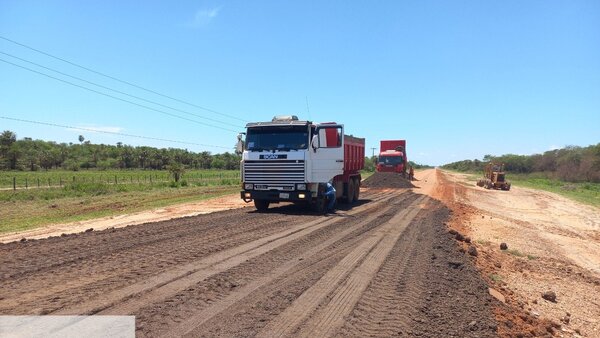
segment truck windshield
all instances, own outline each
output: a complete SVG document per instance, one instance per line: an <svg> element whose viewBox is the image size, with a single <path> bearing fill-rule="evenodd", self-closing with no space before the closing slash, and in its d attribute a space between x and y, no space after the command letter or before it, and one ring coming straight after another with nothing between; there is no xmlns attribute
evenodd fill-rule
<svg viewBox="0 0 600 338"><path fill-rule="evenodd" d="M385 165L395 165L402 164L404 160L403 157L399 156L380 156L378 162Z"/></svg>
<svg viewBox="0 0 600 338"><path fill-rule="evenodd" d="M309 140L308 129L306 126L278 126L276 127L268 127L248 128L246 139L246 148L251 151L275 150L285 151L303 149L307 149Z"/></svg>

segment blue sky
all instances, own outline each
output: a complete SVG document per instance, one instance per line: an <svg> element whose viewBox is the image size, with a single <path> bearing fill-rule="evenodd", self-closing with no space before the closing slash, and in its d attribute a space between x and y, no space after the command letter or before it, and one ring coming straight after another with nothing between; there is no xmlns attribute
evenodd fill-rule
<svg viewBox="0 0 600 338"><path fill-rule="evenodd" d="M117 82L0 39L0 59L173 114L230 130L220 129L177 118L78 88L0 61L0 116L232 148L244 122L270 120L273 115L296 114L303 120L344 122L347 132L367 139L368 155L381 139L406 138L409 158L417 162L437 165L463 159L481 158L486 154L532 154L567 145L585 145L600 143L600 1L146 1L0 1L0 35L83 66L216 112L203 110ZM223 152L223 148L179 144L44 126L0 119L0 130L14 130L18 136L74 143L80 133L94 143L126 144L186 148L195 151ZM30 64L13 56L163 105L158 106L100 88Z"/></svg>

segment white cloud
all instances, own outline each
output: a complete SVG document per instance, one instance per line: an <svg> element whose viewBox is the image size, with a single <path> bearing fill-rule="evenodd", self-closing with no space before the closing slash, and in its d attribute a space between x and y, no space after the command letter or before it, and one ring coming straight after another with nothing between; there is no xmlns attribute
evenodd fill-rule
<svg viewBox="0 0 600 338"><path fill-rule="evenodd" d="M194 19L187 25L193 28L197 28L205 26L211 22L214 18L218 16L221 7L217 7L215 8L198 10L195 14Z"/></svg>
<svg viewBox="0 0 600 338"><path fill-rule="evenodd" d="M560 149L560 147L555 145L551 145L548 150L550 151Z"/></svg>

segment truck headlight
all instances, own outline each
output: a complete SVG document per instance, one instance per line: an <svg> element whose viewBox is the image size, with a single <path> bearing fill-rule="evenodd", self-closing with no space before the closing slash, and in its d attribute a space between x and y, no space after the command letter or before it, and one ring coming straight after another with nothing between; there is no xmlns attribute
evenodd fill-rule
<svg viewBox="0 0 600 338"><path fill-rule="evenodd" d="M304 184L297 184L297 190L306 190L306 184L302 183Z"/></svg>
<svg viewBox="0 0 600 338"><path fill-rule="evenodd" d="M249 183L245 183L244 186L245 189L248 190L253 190L253 184Z"/></svg>

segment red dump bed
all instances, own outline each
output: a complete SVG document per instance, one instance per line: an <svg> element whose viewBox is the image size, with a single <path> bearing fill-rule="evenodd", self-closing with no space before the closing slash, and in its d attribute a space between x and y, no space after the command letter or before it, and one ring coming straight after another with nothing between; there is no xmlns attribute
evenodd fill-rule
<svg viewBox="0 0 600 338"><path fill-rule="evenodd" d="M403 146L401 147L405 150L402 152L405 152L406 148L406 140L381 140L380 143L380 153L382 153L385 151L390 150L394 150L399 146Z"/></svg>
<svg viewBox="0 0 600 338"><path fill-rule="evenodd" d="M357 172L364 168L365 146L365 139L346 135L344 135L344 173L348 174L352 172Z"/></svg>

